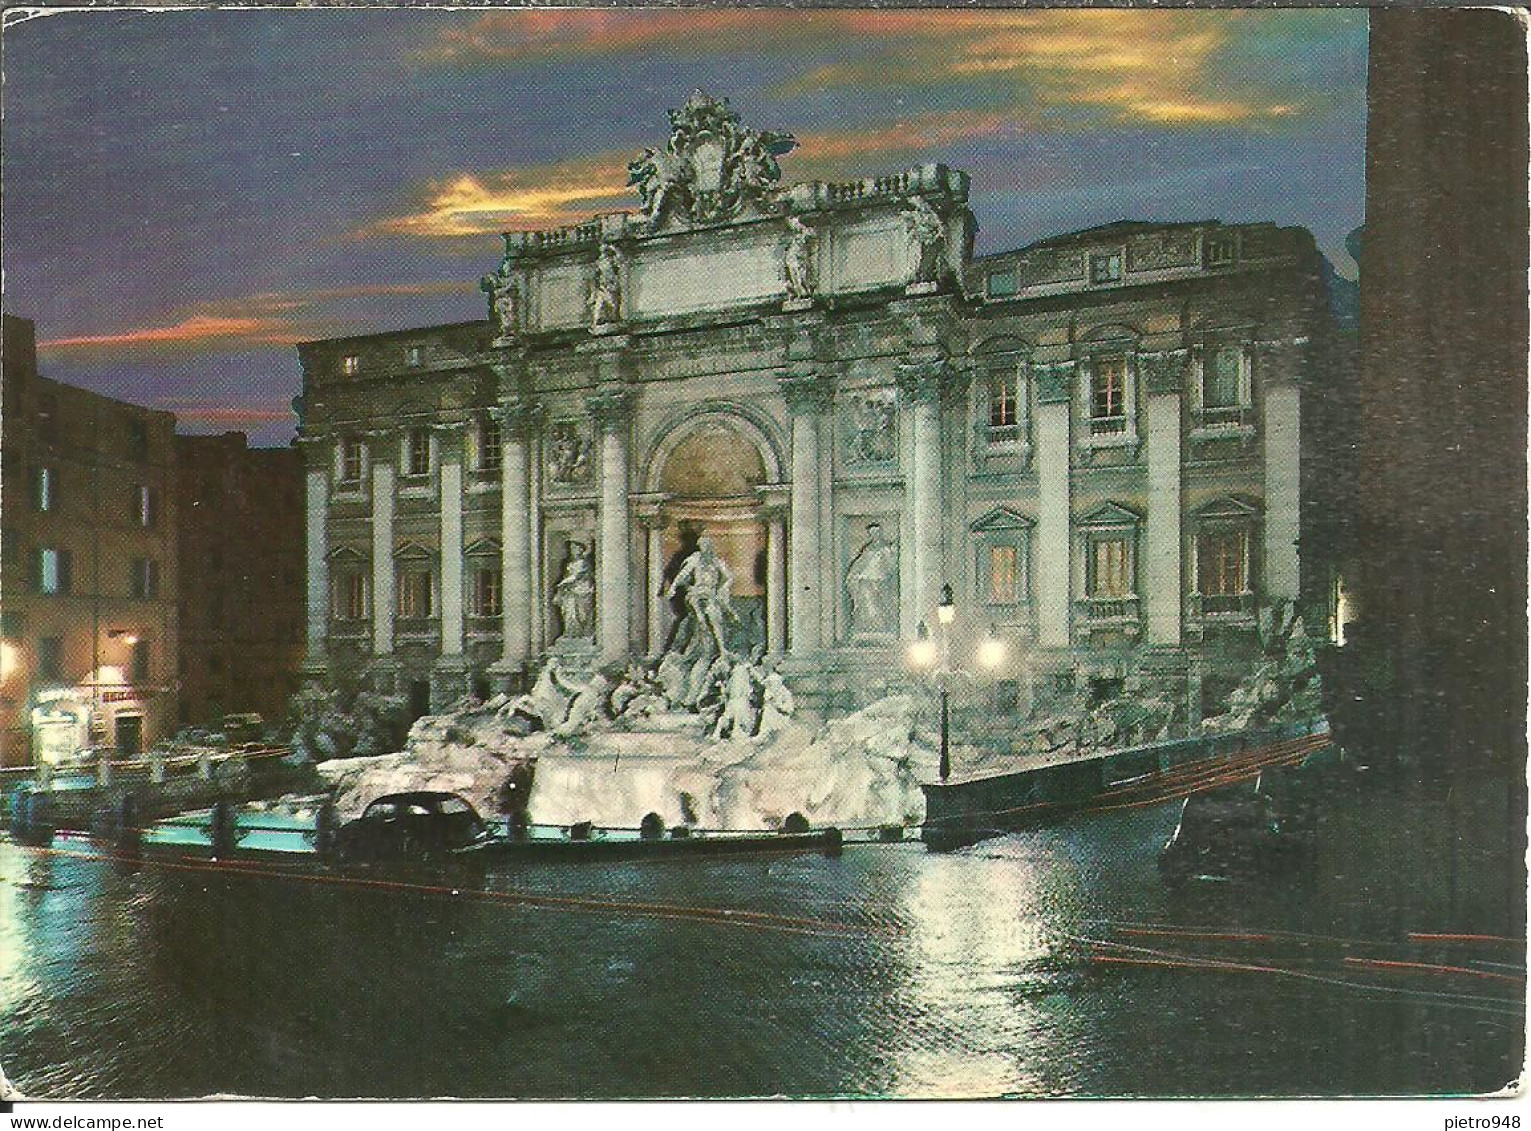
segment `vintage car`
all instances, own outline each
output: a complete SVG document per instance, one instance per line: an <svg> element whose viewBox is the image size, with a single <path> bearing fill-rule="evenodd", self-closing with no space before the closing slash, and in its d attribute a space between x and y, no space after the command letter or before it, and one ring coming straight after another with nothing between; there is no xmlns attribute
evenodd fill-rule
<svg viewBox="0 0 1531 1131"><path fill-rule="evenodd" d="M459 795L446 792L414 791L381 796L370 802L359 817L341 826L335 833L334 848L341 860L414 860L443 858L482 839L487 834L487 826L470 803Z"/></svg>

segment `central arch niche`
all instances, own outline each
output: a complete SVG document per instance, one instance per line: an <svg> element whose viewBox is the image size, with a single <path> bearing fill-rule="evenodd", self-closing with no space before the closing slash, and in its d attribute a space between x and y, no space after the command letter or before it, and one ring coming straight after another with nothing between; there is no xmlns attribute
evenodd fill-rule
<svg viewBox="0 0 1531 1131"><path fill-rule="evenodd" d="M775 458L769 443L752 422L725 412L713 412L677 425L656 453L652 485L664 500L650 539L650 652L659 653L673 640L675 625L686 609L680 596L667 600L662 595L705 533L733 573L733 605L738 618L731 622L729 647L742 651L767 641L768 540L759 487L775 479Z"/></svg>

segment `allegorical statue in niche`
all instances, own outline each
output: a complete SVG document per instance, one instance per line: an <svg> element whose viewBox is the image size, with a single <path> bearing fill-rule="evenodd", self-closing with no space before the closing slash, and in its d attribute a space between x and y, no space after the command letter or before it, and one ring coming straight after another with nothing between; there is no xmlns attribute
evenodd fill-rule
<svg viewBox="0 0 1531 1131"><path fill-rule="evenodd" d="M488 295L489 314L491 322L495 329L497 338L513 337L519 331L519 288L513 277L500 273L480 278L480 289Z"/></svg>
<svg viewBox="0 0 1531 1131"><path fill-rule="evenodd" d="M692 637L703 628L708 632L719 653L726 653L724 618L734 614L731 599L732 573L726 562L717 554L711 537L704 533L698 540L697 549L686 558L677 574L665 591L665 599L672 599L683 586L688 616L694 620Z"/></svg>
<svg viewBox="0 0 1531 1131"><path fill-rule="evenodd" d="M910 269L909 282L913 284L938 282L944 270L946 254L946 238L945 225L928 201L918 194L909 197L909 210L902 213L902 218L909 241Z"/></svg>
<svg viewBox="0 0 1531 1131"><path fill-rule="evenodd" d="M867 540L852 560L845 576L850 605L850 628L853 633L885 633L895 631L895 622L898 564L897 546L885 535L880 524L872 523L867 526Z"/></svg>
<svg viewBox="0 0 1531 1131"><path fill-rule="evenodd" d="M593 636L595 587L589 552L585 545L576 541L569 541L562 575L553 592L552 599L560 619L560 638L581 638Z"/></svg>
<svg viewBox="0 0 1531 1131"><path fill-rule="evenodd" d="M784 254L784 267L788 299L797 300L811 297L814 287L811 254L816 232L798 216L789 216L786 222L788 231Z"/></svg>
<svg viewBox="0 0 1531 1131"><path fill-rule="evenodd" d="M592 330L620 322L622 315L622 284L621 277L623 256L616 244L608 242L602 245L590 286L589 303Z"/></svg>

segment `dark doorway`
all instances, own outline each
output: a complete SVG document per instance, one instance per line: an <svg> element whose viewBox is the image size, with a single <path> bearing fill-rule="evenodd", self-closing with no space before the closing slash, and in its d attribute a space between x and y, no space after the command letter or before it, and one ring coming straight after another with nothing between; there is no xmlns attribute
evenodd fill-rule
<svg viewBox="0 0 1531 1131"><path fill-rule="evenodd" d="M425 680L414 680L409 683L408 698L409 720L411 724L421 717L430 713L430 683Z"/></svg>
<svg viewBox="0 0 1531 1131"><path fill-rule="evenodd" d="M135 715L120 715L115 718L115 742L119 758L136 758L142 753L142 717Z"/></svg>

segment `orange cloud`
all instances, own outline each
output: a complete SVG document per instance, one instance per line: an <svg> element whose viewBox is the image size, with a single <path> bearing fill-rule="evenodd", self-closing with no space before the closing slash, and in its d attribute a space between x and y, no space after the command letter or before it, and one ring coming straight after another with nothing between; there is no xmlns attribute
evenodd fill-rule
<svg viewBox="0 0 1531 1131"><path fill-rule="evenodd" d="M142 327L108 334L88 335L52 339L37 343L39 348L56 349L90 348L215 342L220 344L232 340L281 341L273 336L279 329L271 320L259 317L232 317L209 315L191 315L169 325Z"/></svg>
<svg viewBox="0 0 1531 1131"><path fill-rule="evenodd" d="M468 236L532 227L553 227L580 222L599 209L601 202L630 202L634 193L627 185L627 162L635 155L610 153L590 158L566 160L489 173L460 172L432 182L419 193L420 203L416 210L377 221L354 234L358 236L399 235L446 237Z"/></svg>
<svg viewBox="0 0 1531 1131"><path fill-rule="evenodd" d="M441 280L415 283L366 284L288 292L265 292L203 304L194 311L169 315L166 322L103 333L61 337L38 342L39 350L225 349L242 346L288 346L323 335L338 325L337 320L322 313L324 307L353 298L385 296L409 296L477 292L475 280Z"/></svg>

